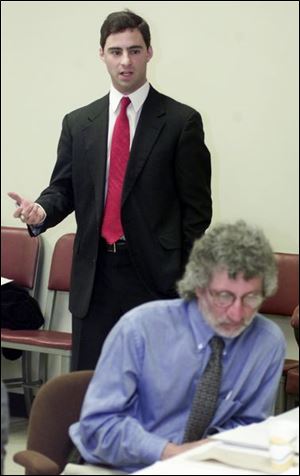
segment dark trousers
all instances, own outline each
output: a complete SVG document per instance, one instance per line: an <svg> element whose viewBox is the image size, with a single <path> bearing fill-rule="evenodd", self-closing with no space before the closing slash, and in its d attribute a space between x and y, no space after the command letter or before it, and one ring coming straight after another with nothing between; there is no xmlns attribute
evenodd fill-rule
<svg viewBox="0 0 300 476"><path fill-rule="evenodd" d="M102 242L99 249L98 263L91 302L88 314L82 319L72 316L72 361L71 365L72 371L90 369L94 369L98 360L104 341L110 331L122 315L131 309L143 303L160 298L149 291L139 277L130 258L128 250L126 245L120 248L116 253L108 252Z"/></svg>

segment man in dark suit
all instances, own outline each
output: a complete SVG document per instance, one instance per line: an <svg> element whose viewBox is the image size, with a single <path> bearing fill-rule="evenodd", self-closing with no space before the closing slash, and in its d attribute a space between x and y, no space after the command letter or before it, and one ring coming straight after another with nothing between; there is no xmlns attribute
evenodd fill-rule
<svg viewBox="0 0 300 476"><path fill-rule="evenodd" d="M73 318L72 327L73 343L72 370L94 368L105 337L123 313L146 301L176 296L175 284L182 274L193 241L202 235L210 224L212 212L210 181L211 177L210 154L205 145L201 116L197 111L158 92L146 81L147 64L153 55L148 24L140 17L129 11L111 13L102 25L100 43L100 56L106 65L112 81L109 94L91 104L67 114L64 120L58 148L58 157L49 185L35 202L28 201L14 192L9 194L19 205L14 215L29 225L30 233L40 233L57 224L75 210L77 229L74 250L70 298L70 308ZM113 135L123 96L130 100L123 118L129 125L129 137L130 156L123 173L122 193L117 207L120 233L116 239L106 239L114 225L110 214L106 215L113 177L109 175L113 167Z"/></svg>

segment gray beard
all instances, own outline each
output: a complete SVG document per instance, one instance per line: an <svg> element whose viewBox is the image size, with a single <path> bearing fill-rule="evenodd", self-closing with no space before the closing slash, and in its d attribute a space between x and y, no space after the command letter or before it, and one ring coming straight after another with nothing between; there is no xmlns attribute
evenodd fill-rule
<svg viewBox="0 0 300 476"><path fill-rule="evenodd" d="M226 323L230 324L225 317L218 322L217 319L213 313L209 309L203 299L201 305L201 309L203 316L205 320L209 325L209 326L213 328L216 333L222 337L229 338L234 338L238 336L252 323L255 313L247 320L244 320L239 329L235 331L230 331L226 332L221 326L221 325Z"/></svg>

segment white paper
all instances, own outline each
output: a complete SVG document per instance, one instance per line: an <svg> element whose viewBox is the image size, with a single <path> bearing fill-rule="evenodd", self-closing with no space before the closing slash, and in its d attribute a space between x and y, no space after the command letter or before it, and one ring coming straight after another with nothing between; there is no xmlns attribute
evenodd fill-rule
<svg viewBox="0 0 300 476"><path fill-rule="evenodd" d="M295 431L298 436L299 432L299 407L289 412L279 415L275 417L271 417L262 422L236 428L213 435L211 438L225 443L243 447L267 450L269 449L269 431L268 426L271 419L284 422L286 420L295 425ZM297 438L295 438L294 447L295 452L299 451L297 444Z"/></svg>

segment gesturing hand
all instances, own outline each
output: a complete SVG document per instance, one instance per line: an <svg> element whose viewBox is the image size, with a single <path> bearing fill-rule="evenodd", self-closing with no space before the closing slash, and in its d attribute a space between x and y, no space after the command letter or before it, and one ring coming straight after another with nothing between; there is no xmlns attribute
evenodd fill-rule
<svg viewBox="0 0 300 476"><path fill-rule="evenodd" d="M8 192L8 196L14 200L15 200L17 208L13 215L16 218L20 218L20 220L28 225L37 225L43 222L45 218L45 213L42 207L41 207L36 203L21 197L20 195L14 192Z"/></svg>

